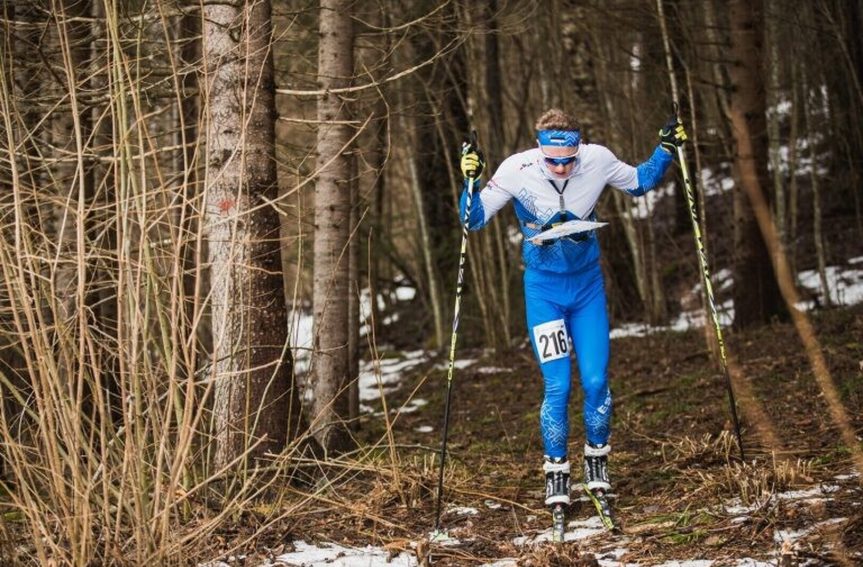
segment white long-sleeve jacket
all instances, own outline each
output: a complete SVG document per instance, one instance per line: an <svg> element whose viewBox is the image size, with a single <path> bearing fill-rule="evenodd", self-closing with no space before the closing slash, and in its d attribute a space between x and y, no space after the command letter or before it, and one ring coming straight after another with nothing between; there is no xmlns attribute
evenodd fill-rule
<svg viewBox="0 0 863 567"><path fill-rule="evenodd" d="M503 162L483 189L474 195L470 213L469 228L474 231L482 228L508 201L513 200L523 236L523 258L526 268L562 273L580 272L599 260L599 246L594 233L581 234L576 238L564 238L541 244L530 243L530 238L557 223L575 219L595 220L594 209L606 184L635 196L643 195L660 181L672 160L672 156L658 146L649 159L635 167L622 162L607 148L600 145L582 143L576 163L567 179L557 179L547 170L542 152L536 148L512 155ZM461 218L464 219L467 192L466 186L461 198Z"/></svg>

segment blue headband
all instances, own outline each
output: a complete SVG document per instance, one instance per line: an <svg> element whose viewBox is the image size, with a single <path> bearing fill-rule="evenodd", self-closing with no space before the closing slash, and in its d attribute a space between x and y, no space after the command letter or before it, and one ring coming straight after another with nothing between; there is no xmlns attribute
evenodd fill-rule
<svg viewBox="0 0 863 567"><path fill-rule="evenodd" d="M577 130L573 131L565 130L539 130L537 133L537 138L540 145L545 146L572 147L577 147L580 142L580 132Z"/></svg>

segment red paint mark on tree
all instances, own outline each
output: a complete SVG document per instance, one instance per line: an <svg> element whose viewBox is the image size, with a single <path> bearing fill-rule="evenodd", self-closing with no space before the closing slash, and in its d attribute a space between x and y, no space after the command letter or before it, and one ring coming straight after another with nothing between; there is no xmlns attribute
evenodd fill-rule
<svg viewBox="0 0 863 567"><path fill-rule="evenodd" d="M222 200L218 203L218 207L221 214L227 214L230 210L230 209L234 207L235 203L233 199L228 198Z"/></svg>

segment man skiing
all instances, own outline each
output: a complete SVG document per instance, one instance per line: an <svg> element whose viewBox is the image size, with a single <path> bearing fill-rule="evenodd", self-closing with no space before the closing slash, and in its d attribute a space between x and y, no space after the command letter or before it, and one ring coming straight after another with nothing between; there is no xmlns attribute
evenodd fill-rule
<svg viewBox="0 0 863 567"><path fill-rule="evenodd" d="M540 426L544 449L544 470L546 478L546 504L552 508L555 520L555 540L563 541L564 507L570 503L570 466L567 453L569 427L567 411L571 380L570 341L575 350L584 397L583 416L586 438L583 465L585 489L609 529L613 526L605 494L611 489L607 466L612 402L608 382L609 330L603 277L599 260L600 251L595 231L542 242L530 240L549 228L571 220L595 220L595 207L606 184L638 197L659 184L680 145L687 139L683 126L675 117L660 130L660 143L650 157L635 168L619 160L605 146L583 143L577 121L557 108L546 111L536 123L537 147L511 156L504 160L485 187L474 198L468 221L470 230L480 230L511 199L523 234L524 290L528 334L543 377L544 395L540 413ZM459 164L465 179L460 218L464 218L469 179L473 179L476 191L485 162L479 149L466 144Z"/></svg>

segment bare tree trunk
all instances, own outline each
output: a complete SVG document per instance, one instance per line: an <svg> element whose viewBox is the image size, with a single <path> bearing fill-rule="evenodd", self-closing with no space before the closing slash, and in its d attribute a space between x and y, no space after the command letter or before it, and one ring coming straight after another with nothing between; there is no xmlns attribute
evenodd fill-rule
<svg viewBox="0 0 863 567"><path fill-rule="evenodd" d="M753 210L754 204L746 197L756 191L763 194L763 188L768 186L767 164L768 160L765 93L761 72L761 41L763 37L763 0L733 0L730 4L731 44L734 61L729 70L733 87L731 98L730 117L736 142L735 169L741 186L735 188L734 198L735 220L735 283L734 288L735 326L744 327L767 322L773 317L785 312L775 277L773 265Z"/></svg>
<svg viewBox="0 0 863 567"><path fill-rule="evenodd" d="M780 72L782 59L780 55L780 33L777 19L773 14L780 9L780 3L775 0L767 0L768 13L770 17L766 18L767 26L767 39L769 50L769 55L766 63L768 68L768 104L771 111L768 115L768 126L769 152L773 181L775 210L774 215L781 246L787 250L786 221L786 199L780 153L781 148L779 103L782 101Z"/></svg>
<svg viewBox="0 0 863 567"><path fill-rule="evenodd" d="M599 124L612 124L611 117L622 115L610 96L611 89L607 87L609 63L603 53L593 54L590 46L599 45L599 38L591 31L592 42L578 42L579 55L574 57L575 91L581 94L579 98L582 109L579 114L590 123ZM654 250L651 240L654 234L649 230L647 234L648 241L646 245L637 223L629 212L630 202L616 190L612 197L613 204L622 224L624 235L632 260L632 267L635 277L635 288L647 318L654 324L663 318L656 310L657 304L654 295L662 295L661 288L652 286L655 279L649 264L654 255L647 253ZM597 130L595 134L616 142L619 147L621 134L607 126L602 130ZM597 69L593 70L591 61L597 62ZM595 82L595 87L589 83Z"/></svg>
<svg viewBox="0 0 863 567"><path fill-rule="evenodd" d="M815 139L811 119L811 107L809 99L813 91L810 87L805 67L802 68L801 87L803 91L803 102L802 107L803 127L807 134L810 167L809 174L813 195L813 238L816 255L817 270L825 303L829 308L833 304L826 272L826 260L825 243L823 238L821 201L819 175L817 171L818 164ZM817 87L813 92L818 93Z"/></svg>
<svg viewBox="0 0 863 567"><path fill-rule="evenodd" d="M314 288L313 297L314 323L314 351L311 377L314 397L312 404L312 425L316 438L325 451L339 452L348 448L352 442L345 422L350 416L348 388L349 368L348 336L349 248L351 196L350 191L350 144L351 132L345 123L349 118L347 103L340 95L327 92L318 99L317 169L319 173L315 188ZM320 0L320 31L318 76L321 87L329 89L349 86L353 75L353 33L349 0Z"/></svg>
<svg viewBox="0 0 863 567"><path fill-rule="evenodd" d="M442 349L445 343L442 302L440 289L438 281L439 277L433 256L433 246L430 237L429 224L425 210L421 182L419 176L415 151L419 143L416 139L407 146L407 162L410 188L416 210L417 219L424 272L427 280L429 301L432 313L435 341L433 346L437 349ZM404 118L404 112L398 116L405 141L410 139L410 131Z"/></svg>
<svg viewBox="0 0 863 567"><path fill-rule="evenodd" d="M358 430L359 422L359 355L360 292L359 277L359 254L360 246L358 226L359 220L359 185L357 156L351 153L350 160L351 175L349 184L351 205L350 212L350 220L351 234L348 247L349 261L348 277L349 281L347 322L348 326L348 420L349 428L353 431Z"/></svg>
<svg viewBox="0 0 863 567"><path fill-rule="evenodd" d="M795 60L791 72L792 97L790 130L789 139L789 168L788 223L786 237L786 243L796 243L798 231L798 217L799 187L797 169L799 161L798 150L798 145L800 125L800 88L798 84L798 67L802 63ZM792 275L797 273L797 246L788 246L789 260Z"/></svg>
<svg viewBox="0 0 863 567"><path fill-rule="evenodd" d="M276 210L269 204L277 195L275 156L273 61L271 51L271 8L269 0L260 0L248 5L210 4L203 5L204 52L207 149L206 196L206 228L212 295L213 363L216 467L225 467L247 456L280 451L286 443L291 411L298 412L298 400L291 378L292 362L287 345L287 323L279 237L280 222Z"/></svg>

